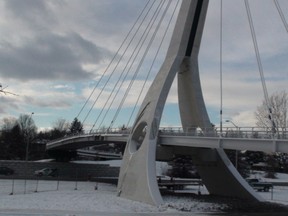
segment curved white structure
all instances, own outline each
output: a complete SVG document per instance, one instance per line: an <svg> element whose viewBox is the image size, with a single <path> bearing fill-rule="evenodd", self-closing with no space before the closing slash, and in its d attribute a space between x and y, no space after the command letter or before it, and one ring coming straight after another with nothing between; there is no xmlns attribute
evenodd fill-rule
<svg viewBox="0 0 288 216"><path fill-rule="evenodd" d="M118 184L118 195L130 199L144 202L155 205L161 204L163 202L158 186L156 176L156 148L158 131L161 117L168 93L175 77L178 71L178 87L179 107L183 128L191 128L200 127L204 128L212 127L206 109L202 94L199 76L198 63L198 55L208 4L208 0L183 0L166 58L159 72L149 90L142 104L127 143L120 172ZM211 194L239 197L244 199L257 200L261 200L246 182L242 178L233 166L222 149L208 149L203 148L197 149L178 146L179 150L184 147L186 154L191 154L194 162L203 181Z"/></svg>

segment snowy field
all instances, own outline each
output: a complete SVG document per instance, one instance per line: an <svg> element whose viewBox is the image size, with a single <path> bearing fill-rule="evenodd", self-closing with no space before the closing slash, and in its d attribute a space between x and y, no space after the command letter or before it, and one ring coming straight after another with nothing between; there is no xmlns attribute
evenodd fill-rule
<svg viewBox="0 0 288 216"><path fill-rule="evenodd" d="M288 186L275 186L272 188L274 189L269 192L258 192L264 199L270 202L281 203L279 204L287 205L288 207ZM275 179L270 179L263 177L265 176L265 172L257 171L253 171L252 170L250 178L256 178L260 179L265 182L278 183L288 183L288 174L285 174L277 173Z"/></svg>
<svg viewBox="0 0 288 216"><path fill-rule="evenodd" d="M67 181L23 180L8 180L0 179L0 215L10 216L29 215L69 216L116 215L175 215L173 216L183 215L197 215L198 212L201 216L220 213L227 208L227 204L223 204L220 200L211 199L207 196L208 192L204 186L189 186L183 191L177 191L179 195L171 194L167 194L163 195L164 204L157 207L119 197L117 197L117 186L103 183ZM273 190L269 192L258 192L264 199L270 202L282 204L288 207L288 186L274 186ZM264 172L251 172L251 178L258 178L268 182L288 182L288 174L277 174L277 179L264 179ZM157 174L160 176L167 167L162 163L157 163ZM107 162L111 166L120 166L120 161ZM203 196L197 196L199 189ZM88 163L86 162L77 162L80 163Z"/></svg>
<svg viewBox="0 0 288 216"><path fill-rule="evenodd" d="M26 191L25 188L25 180L15 180L13 185L13 180L0 180L0 213L7 210L19 209L28 210L51 210L77 212L109 212L120 213L165 213L163 214L182 212L183 210L187 210L195 212L214 212L221 208L221 205L205 203L194 201L190 198L178 198L175 196L164 196L165 204L157 207L129 200L116 196L116 186L103 183L88 182L48 181L40 180L42 181L28 180L26 182ZM194 188L190 188L190 191L195 193L198 192L198 187ZM202 192L205 193L205 189L201 188Z"/></svg>
<svg viewBox="0 0 288 216"><path fill-rule="evenodd" d="M25 180L0 180L0 215L40 215L34 212L47 212L41 215L106 215L138 215L141 213L147 215L184 215L181 213L189 211L194 213L203 213L200 215L205 215L212 212L221 212L226 206L220 203L210 202L198 199L193 196L186 196L164 195L163 198L165 203L157 207L126 199L116 196L116 186L108 184L91 182L46 181ZM260 194L269 201L281 203L288 206L288 187L282 187L276 186L273 191L273 195L271 192L266 193L262 192ZM199 186L191 186L185 191L194 194L198 193ZM207 194L207 190L200 186L201 194ZM59 214L59 212L65 212L65 214Z"/></svg>

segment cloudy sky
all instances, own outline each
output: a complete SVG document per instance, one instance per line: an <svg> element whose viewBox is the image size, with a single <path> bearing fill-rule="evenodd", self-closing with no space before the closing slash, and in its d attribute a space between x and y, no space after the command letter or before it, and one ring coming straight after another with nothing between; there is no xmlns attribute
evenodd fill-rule
<svg viewBox="0 0 288 216"><path fill-rule="evenodd" d="M33 119L40 129L51 127L57 119L63 118L71 122L78 115L86 100L106 69L127 34L137 19L148 0L10 0L0 0L0 83L5 89L18 95L0 95L0 119L7 117L14 117L18 118L20 114L29 114L34 111ZM261 104L264 97L247 16L244 0L223 0L223 67L222 71L223 79L223 119L229 119L239 126L255 126L254 113L257 106ZM274 4L274 0L249 0L268 92L269 95L284 90L288 93L288 34ZM209 115L213 123L218 125L220 121L219 115L220 105L220 24L220 0L211 0L208 11L199 58L201 81L205 100ZM117 82L121 72L119 70L109 81L102 93L100 87L105 85L105 81L96 88L88 104L80 114L79 119L84 119L97 96L101 95L85 122L88 128L99 118L100 123L102 117L98 117L106 101ZM131 91L123 107L127 110L120 114L114 127L125 124L130 117L128 110L132 110L141 86L145 81L145 77L150 66L144 62L143 69L146 73L139 73L133 85L137 89ZM177 103L177 88L175 84L171 89L162 119L162 126L180 126ZM165 53L175 18L173 18L171 26L166 36L160 53L160 57L151 73L144 89L146 91L157 71ZM278 0L286 19L288 21L288 0ZM173 9L177 4L177 0L173 0L166 14L173 15ZM129 81L119 87L120 94L125 94ZM157 32L152 48L159 44L161 37ZM103 80L108 80L112 70L105 74ZM170 19L167 15L163 21L163 25L167 24ZM148 52L147 59L151 62L154 58ZM105 120L102 125L107 126L111 120ZM116 112L117 105L111 105L112 110ZM121 103L120 96L116 96L116 102ZM165 26L158 31L165 32ZM125 66L122 60L119 65ZM122 58L128 59L128 55Z"/></svg>

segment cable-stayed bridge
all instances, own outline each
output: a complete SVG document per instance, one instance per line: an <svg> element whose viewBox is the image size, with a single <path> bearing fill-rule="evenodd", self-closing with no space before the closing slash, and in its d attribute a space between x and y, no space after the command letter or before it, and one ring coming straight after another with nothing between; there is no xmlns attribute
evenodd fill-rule
<svg viewBox="0 0 288 216"><path fill-rule="evenodd" d="M190 155L204 183L211 194L235 197L253 201L263 201L240 175L225 154L224 149L245 150L288 153L287 128L279 125L275 119L276 111L270 102L257 41L257 35L254 27L248 0L243 1L245 7L250 28L266 106L265 115L269 117L266 127L260 128L237 128L233 130L225 129L222 124L222 82L220 86L221 92L220 105L220 128L214 127L209 118L202 92L198 62L198 57L209 0L193 0L171 1L161 0L157 1L148 1L138 18L105 71L102 75L76 118L84 114L83 123L88 119L100 100L103 106L91 128L89 133L64 138L60 140L51 141L47 145L47 149L75 149L87 146L108 143L126 143L126 147L123 157L118 184L118 195L130 199L157 205L163 202L157 183L155 160L169 160L175 155ZM167 97L176 76L177 76L178 104L182 128L160 128L160 122ZM175 24L165 58L143 100L142 96L157 57L173 19ZM137 115L133 117L134 123L129 130L112 130L120 113L124 108L125 103L129 103L128 95L133 95L137 98L130 117L126 117L128 121L124 128L130 128L130 123L135 109L139 107ZM153 57L149 56L150 66L145 66L145 73L141 77L143 85L138 89L137 95L131 88L139 74L140 68L151 49L155 51ZM110 124L106 130L100 130L105 118L109 115L115 101L119 102ZM220 77L222 77L222 0L220 9ZM288 32L286 18L278 1L276 0L275 5L283 23ZM112 84L112 77L118 76L118 80ZM119 73L115 72L119 65L123 66ZM154 43L155 38L162 38L159 43ZM82 112L91 104L86 115ZM99 132L93 133L97 125ZM163 35L157 34L161 28ZM137 105L141 100L142 106ZM111 90L107 95L107 88ZM135 45L129 52L133 43ZM129 73L135 68L134 73ZM105 73L110 69L111 73ZM129 76L131 81L127 82Z"/></svg>

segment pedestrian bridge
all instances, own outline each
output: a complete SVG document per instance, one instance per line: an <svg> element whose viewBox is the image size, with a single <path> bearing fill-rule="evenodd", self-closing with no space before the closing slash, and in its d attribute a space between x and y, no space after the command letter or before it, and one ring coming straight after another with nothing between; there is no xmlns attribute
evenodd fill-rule
<svg viewBox="0 0 288 216"><path fill-rule="evenodd" d="M221 128L209 128L202 130L198 128L191 128L187 131L185 131L179 127L171 127L167 128L160 128L158 135L158 147L173 146L191 147L200 148L219 148L235 150L262 151L268 153L277 152L288 153L288 130L284 129L276 134L274 134L268 129L252 127L246 127L234 129L230 127ZM47 143L46 150L74 150L90 146L108 143L127 143L130 131L128 130L112 129L105 132L100 132L86 133L68 136L61 139L50 141L52 142Z"/></svg>

